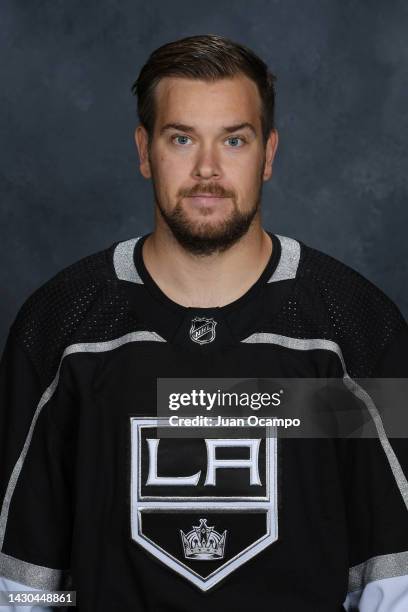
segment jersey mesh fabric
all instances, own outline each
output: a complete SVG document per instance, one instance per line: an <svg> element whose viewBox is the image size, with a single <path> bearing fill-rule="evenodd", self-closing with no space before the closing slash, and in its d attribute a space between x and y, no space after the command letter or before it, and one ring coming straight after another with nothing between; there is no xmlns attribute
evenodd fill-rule
<svg viewBox="0 0 408 612"><path fill-rule="evenodd" d="M71 344L78 342L90 342L110 340L126 333L135 328L135 314L131 309L127 298L114 275L111 263L114 244L110 248L91 255L73 264L60 272L31 295L21 308L12 326L12 333L23 346L34 364L43 383L47 386L54 377L64 349Z"/></svg>
<svg viewBox="0 0 408 612"><path fill-rule="evenodd" d="M341 347L350 377L370 377L384 349L405 323L397 307L383 292L357 272L332 257L301 243L301 255L297 277L294 281L285 281L293 285L286 301L270 323L260 330L297 338L321 338L333 340ZM117 281L111 263L115 245L80 260L59 273L34 293L22 307L13 325L13 333L24 346L45 384L49 384L55 373L64 348L73 343L111 340L143 326L138 321L127 295L122 289L123 282Z"/></svg>
<svg viewBox="0 0 408 612"><path fill-rule="evenodd" d="M334 258L302 244L301 256L298 273L298 278L289 297L279 313L274 318L269 331L296 338L322 338L335 341L341 348L349 375L353 377L370 377L373 373L382 353L398 332L404 328L405 322L398 308L383 292L360 274Z"/></svg>

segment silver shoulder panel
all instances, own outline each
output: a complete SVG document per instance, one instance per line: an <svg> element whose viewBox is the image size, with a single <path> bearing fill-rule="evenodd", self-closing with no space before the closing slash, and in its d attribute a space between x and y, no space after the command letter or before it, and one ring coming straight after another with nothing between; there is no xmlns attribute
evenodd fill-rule
<svg viewBox="0 0 408 612"><path fill-rule="evenodd" d="M281 246L281 256L278 264L274 272L269 279L267 283L292 279L296 277L300 256L300 243L294 239L283 236L276 235L280 242Z"/></svg>
<svg viewBox="0 0 408 612"><path fill-rule="evenodd" d="M115 248L113 257L113 261L116 274L119 279L135 283L144 284L135 267L134 260L134 252L135 246L140 237L136 237L125 241L119 242Z"/></svg>

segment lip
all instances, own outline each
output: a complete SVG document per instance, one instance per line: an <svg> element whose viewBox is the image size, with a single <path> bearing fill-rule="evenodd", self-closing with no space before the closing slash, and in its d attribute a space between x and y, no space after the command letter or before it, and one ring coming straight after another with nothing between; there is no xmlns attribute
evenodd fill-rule
<svg viewBox="0 0 408 612"><path fill-rule="evenodd" d="M188 196L187 199L191 200L192 203L196 205L207 205L216 204L220 202L222 200L227 198L223 196L222 197L218 196L206 195L196 195L194 196Z"/></svg>
<svg viewBox="0 0 408 612"><path fill-rule="evenodd" d="M191 196L187 197L190 206L194 208L216 208L222 205L224 200L229 198L206 195L202 196Z"/></svg>

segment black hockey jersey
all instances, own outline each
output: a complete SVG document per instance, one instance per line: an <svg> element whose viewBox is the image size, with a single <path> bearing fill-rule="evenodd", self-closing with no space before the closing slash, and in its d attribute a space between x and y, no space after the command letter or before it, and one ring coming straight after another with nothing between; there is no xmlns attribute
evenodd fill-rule
<svg viewBox="0 0 408 612"><path fill-rule="evenodd" d="M366 377L408 377L408 327L396 306L375 286L344 264L296 240L270 233L273 244L272 256L260 277L242 297L220 308L183 307L164 295L143 264L142 245L147 236L126 240L76 262L43 285L24 303L11 327L2 359L0 386L0 492L2 503L0 519L0 576L40 589L71 589L77 592L77 607L82 612L140 611L163 612L274 610L281 612L333 612L358 609L367 612L379 609L372 602L382 597L381 611L388 612L397 600L408 611L408 450L401 441L389 440L372 402L369 415L374 416L379 438L362 440L251 438L233 441L220 437L211 442L198 438L157 438L157 379L162 378L340 377L348 381Z"/></svg>

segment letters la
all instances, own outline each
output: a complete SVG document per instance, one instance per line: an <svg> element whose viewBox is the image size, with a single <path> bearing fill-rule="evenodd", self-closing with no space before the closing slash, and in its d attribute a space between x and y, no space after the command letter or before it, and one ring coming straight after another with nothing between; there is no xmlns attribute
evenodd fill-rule
<svg viewBox="0 0 408 612"><path fill-rule="evenodd" d="M235 439L157 438L158 418L130 417L131 453L130 511L132 539L164 564L204 591L208 590L274 542L278 538L276 437Z"/></svg>

